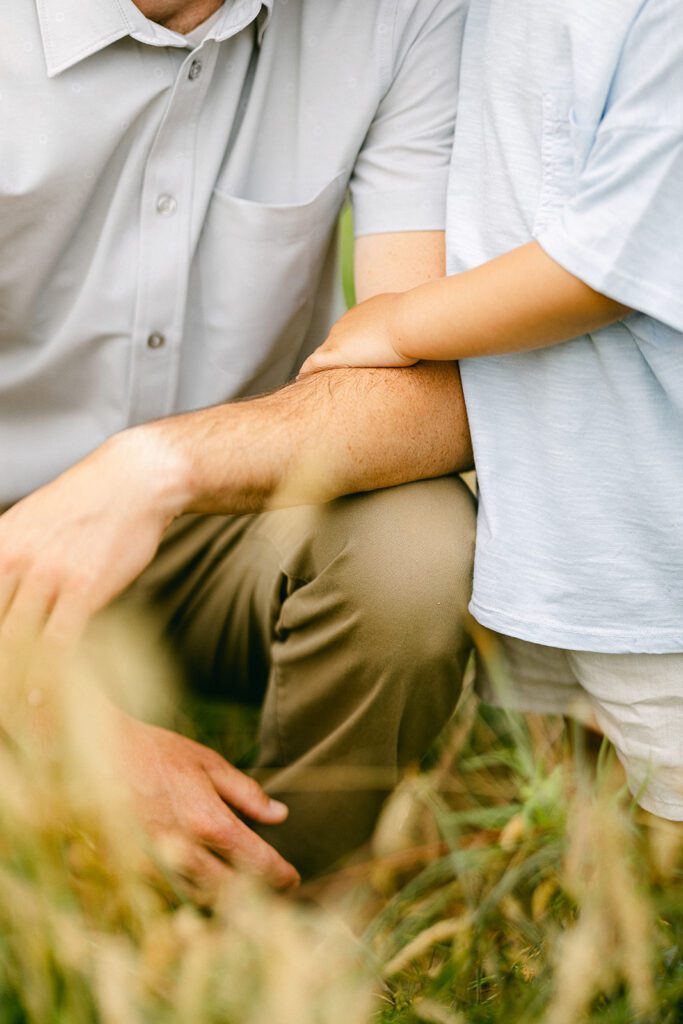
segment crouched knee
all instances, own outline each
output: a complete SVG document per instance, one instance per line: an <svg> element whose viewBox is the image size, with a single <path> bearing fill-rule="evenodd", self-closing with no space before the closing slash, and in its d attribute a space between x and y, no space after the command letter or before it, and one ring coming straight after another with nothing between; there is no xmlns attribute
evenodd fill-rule
<svg viewBox="0 0 683 1024"><path fill-rule="evenodd" d="M334 588L363 625L366 640L376 644L378 653L399 645L405 651L411 648L421 660L442 656L444 651L464 642L466 610L471 591L475 525L475 503L470 491L458 477L447 477L341 499L318 511L314 544L320 564L315 569L334 578Z"/></svg>

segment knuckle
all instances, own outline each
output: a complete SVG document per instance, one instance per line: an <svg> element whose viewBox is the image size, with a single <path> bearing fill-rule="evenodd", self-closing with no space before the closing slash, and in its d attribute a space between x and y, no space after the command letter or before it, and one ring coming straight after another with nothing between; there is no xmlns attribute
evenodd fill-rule
<svg viewBox="0 0 683 1024"><path fill-rule="evenodd" d="M195 741L191 741L197 750L201 755L206 764L212 768L222 768L229 767L229 762L216 750L210 747L205 746Z"/></svg>
<svg viewBox="0 0 683 1024"><path fill-rule="evenodd" d="M0 558L0 580L4 580L11 581L18 573L18 567L14 560Z"/></svg>
<svg viewBox="0 0 683 1024"><path fill-rule="evenodd" d="M70 594L72 598L80 600L85 600L88 596L90 592L91 586L90 582L79 577L78 579L70 581L69 588Z"/></svg>
<svg viewBox="0 0 683 1024"><path fill-rule="evenodd" d="M0 576L11 577L20 573L24 568L26 563L26 559L22 549L15 547L4 550L0 549Z"/></svg>
<svg viewBox="0 0 683 1024"><path fill-rule="evenodd" d="M69 577L74 586L80 589L90 587L92 580L93 573L81 565L74 565L73 563L68 566L68 571Z"/></svg>
<svg viewBox="0 0 683 1024"><path fill-rule="evenodd" d="M62 578L62 571L60 566L48 562L44 564L35 565L31 568L30 575L30 580L33 590L42 593L50 592L58 586Z"/></svg>
<svg viewBox="0 0 683 1024"><path fill-rule="evenodd" d="M206 842L212 837L214 830L214 826L210 816L198 811L194 811L189 818L187 824L189 833L201 842Z"/></svg>
<svg viewBox="0 0 683 1024"><path fill-rule="evenodd" d="M227 816L217 821L215 815L199 812L194 814L191 820L190 827L192 833L203 845L224 845L232 837L232 823Z"/></svg>
<svg viewBox="0 0 683 1024"><path fill-rule="evenodd" d="M92 587L92 578L90 574L80 569L76 570L71 569L65 575L65 580L68 584L68 590L73 596L81 598L88 595Z"/></svg>
<svg viewBox="0 0 683 1024"><path fill-rule="evenodd" d="M189 846L178 852L172 863L174 869L189 880L195 882L203 876L205 870L204 865L204 861L201 848Z"/></svg>

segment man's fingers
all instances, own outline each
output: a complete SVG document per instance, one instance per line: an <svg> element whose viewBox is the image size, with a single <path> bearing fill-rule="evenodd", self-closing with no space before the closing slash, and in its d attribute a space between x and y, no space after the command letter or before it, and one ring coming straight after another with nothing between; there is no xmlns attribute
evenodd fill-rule
<svg viewBox="0 0 683 1024"><path fill-rule="evenodd" d="M177 866L179 873L196 883L203 886L210 885L215 888L234 874L234 870L221 858L199 845L189 846Z"/></svg>
<svg viewBox="0 0 683 1024"><path fill-rule="evenodd" d="M89 610L85 601L65 592L59 596L48 618L44 628L44 635L47 642L54 645L61 650L69 648L76 644L85 630L89 619Z"/></svg>
<svg viewBox="0 0 683 1024"><path fill-rule="evenodd" d="M257 782L217 756L207 766L207 772L219 796L228 804L254 820L266 824L279 824L287 818L289 812L286 805L269 797Z"/></svg>
<svg viewBox="0 0 683 1024"><path fill-rule="evenodd" d="M6 611L0 627L0 643L14 649L24 644L30 645L42 632L50 613L54 597L54 591L51 586L27 579L19 585Z"/></svg>
<svg viewBox="0 0 683 1024"><path fill-rule="evenodd" d="M317 374L324 370L333 370L343 366L335 352L324 347L316 349L306 360L299 373L299 377L307 377L311 374Z"/></svg>
<svg viewBox="0 0 683 1024"><path fill-rule="evenodd" d="M203 846L189 843L182 843L177 846L173 860L173 868L184 884L189 896L199 904L210 905L214 902L220 890L234 875L234 869L222 859L216 856Z"/></svg>
<svg viewBox="0 0 683 1024"><path fill-rule="evenodd" d="M242 870L261 876L276 888L285 889L299 884L300 876L294 867L290 864L272 847L252 831L223 804L216 795L215 806L212 801L208 808L208 817L205 825L200 825L195 838L203 842L205 846Z"/></svg>
<svg viewBox="0 0 683 1024"><path fill-rule="evenodd" d="M301 878L297 870L272 847L236 817L229 834L229 844L225 847L217 846L213 848L241 870L264 878L276 889L289 889L300 884Z"/></svg>
<svg viewBox="0 0 683 1024"><path fill-rule="evenodd" d="M334 355L330 354L323 350L318 350L310 356L304 363L299 372L297 380L327 369L338 367L341 365Z"/></svg>
<svg viewBox="0 0 683 1024"><path fill-rule="evenodd" d="M19 581L18 577L13 575L11 576L8 575L0 577L0 624L4 619L6 614L12 602L18 587Z"/></svg>

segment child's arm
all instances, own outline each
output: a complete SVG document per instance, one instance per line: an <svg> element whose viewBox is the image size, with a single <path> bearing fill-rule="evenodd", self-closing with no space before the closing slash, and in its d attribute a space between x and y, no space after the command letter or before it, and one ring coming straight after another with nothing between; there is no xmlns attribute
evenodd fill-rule
<svg viewBox="0 0 683 1024"><path fill-rule="evenodd" d="M629 312L628 308L597 292L551 259L537 242L529 243L468 272L430 283L400 295L383 295L355 307L334 326L328 339L304 364L302 374L342 366L405 366L420 360L450 360L547 347L598 329L622 318Z"/></svg>

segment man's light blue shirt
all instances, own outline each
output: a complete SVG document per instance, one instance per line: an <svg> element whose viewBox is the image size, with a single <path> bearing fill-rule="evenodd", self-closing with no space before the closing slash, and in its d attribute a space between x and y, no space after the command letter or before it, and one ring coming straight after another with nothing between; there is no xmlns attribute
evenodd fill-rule
<svg viewBox="0 0 683 1024"><path fill-rule="evenodd" d="M474 441L481 496L472 613L478 621L502 633L561 648L607 652L683 652L683 4L675 0L472 0L465 37L459 114L451 176L448 220L450 273L464 271L535 238L552 258L589 285L637 311L616 325L545 350L462 362L462 374Z"/></svg>

